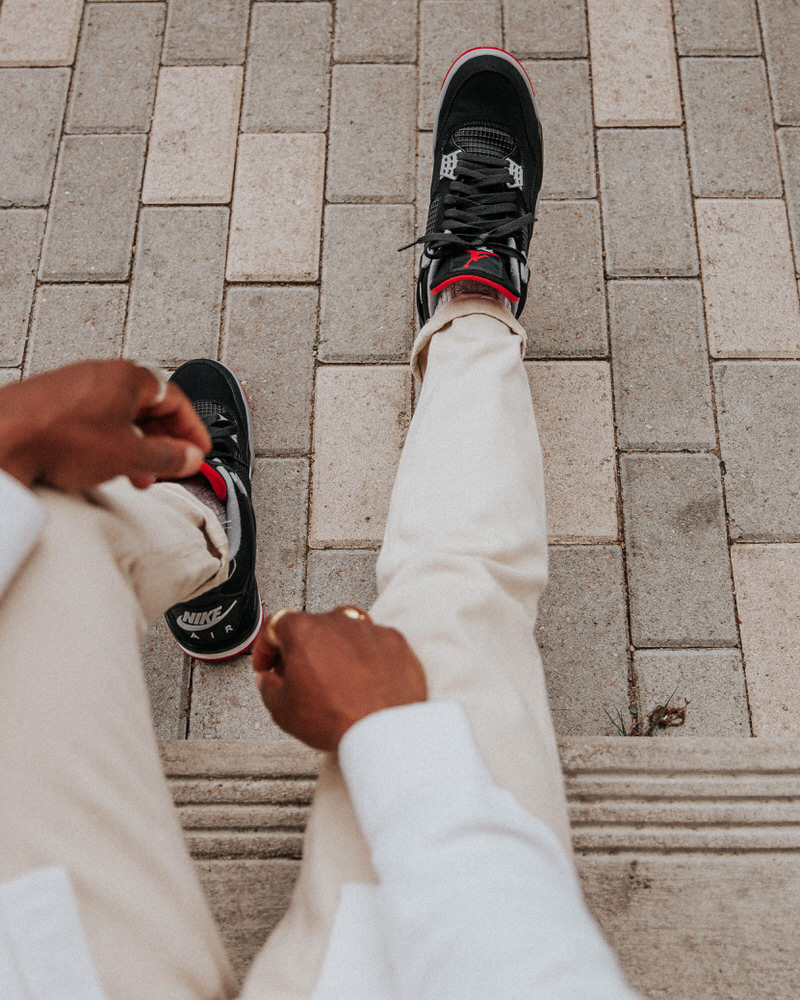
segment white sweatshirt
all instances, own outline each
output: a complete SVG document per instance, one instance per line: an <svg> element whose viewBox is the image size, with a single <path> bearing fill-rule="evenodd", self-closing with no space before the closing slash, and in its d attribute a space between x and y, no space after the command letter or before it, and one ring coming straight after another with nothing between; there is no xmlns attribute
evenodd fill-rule
<svg viewBox="0 0 800 1000"><path fill-rule="evenodd" d="M360 721L343 738L339 752L342 769L379 878L379 884L344 886L323 967L311 1000L617 1000L637 1000L625 984L617 962L586 909L574 869L554 834L493 782L477 748L464 710L457 703L426 703L379 712ZM105 1000L81 926L77 903L65 869L51 866L0 885L0 992L5 1000ZM45 520L35 496L0 470L0 597L35 544Z"/></svg>

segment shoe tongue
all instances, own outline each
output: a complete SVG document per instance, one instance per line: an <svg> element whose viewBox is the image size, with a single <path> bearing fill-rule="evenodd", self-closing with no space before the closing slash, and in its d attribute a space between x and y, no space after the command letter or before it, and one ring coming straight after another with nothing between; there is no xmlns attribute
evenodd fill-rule
<svg viewBox="0 0 800 1000"><path fill-rule="evenodd" d="M502 157L506 157L512 154L516 147L516 141L506 132L488 124L475 123L458 128L453 134L451 142L467 154L474 153Z"/></svg>
<svg viewBox="0 0 800 1000"><path fill-rule="evenodd" d="M435 286L431 290L435 295L447 286L459 281L474 281L487 286L487 294L492 289L499 292L510 301L515 302L519 300L519 290L512 279L507 258L492 251L477 249L456 252L451 256L442 260L435 277Z"/></svg>

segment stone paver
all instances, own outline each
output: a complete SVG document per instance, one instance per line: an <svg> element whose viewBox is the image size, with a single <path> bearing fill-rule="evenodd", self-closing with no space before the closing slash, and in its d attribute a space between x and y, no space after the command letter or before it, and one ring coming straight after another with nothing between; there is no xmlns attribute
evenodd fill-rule
<svg viewBox="0 0 800 1000"><path fill-rule="evenodd" d="M759 31L755 0L726 0L725 4L717 0L673 0L676 38L679 53L683 55L758 55L761 50Z"/></svg>
<svg viewBox="0 0 800 1000"><path fill-rule="evenodd" d="M634 653L634 662L638 678L643 727L647 727L650 714L663 706L687 709L683 726L657 728L655 735L672 737L689 736L733 737L750 735L750 725L741 652L737 649L715 649L711 650L642 650Z"/></svg>
<svg viewBox="0 0 800 1000"><path fill-rule="evenodd" d="M306 533L309 497L309 464L306 458L257 458L255 464L253 483L253 498L258 528L257 543L257 576L262 603L268 614L284 606L296 608L302 607L305 575Z"/></svg>
<svg viewBox="0 0 800 1000"><path fill-rule="evenodd" d="M81 21L83 0L4 0L0 14L0 66L53 66L68 65L72 63Z"/></svg>
<svg viewBox="0 0 800 1000"><path fill-rule="evenodd" d="M337 5L334 55L337 62L384 62L413 63L416 57L417 0L383 0L381 7L381 17L376 18L374 0L338 0Z"/></svg>
<svg viewBox="0 0 800 1000"><path fill-rule="evenodd" d="M544 172L542 190L542 198L593 198L596 194L594 147L592 132L591 92L587 62L582 61L560 60L540 61L524 63L527 72L535 87L537 110L541 118L544 144Z"/></svg>
<svg viewBox="0 0 800 1000"><path fill-rule="evenodd" d="M548 535L549 542L601 542L617 540L618 535L614 465L613 420L609 364L602 362L559 361L555 362L527 362L526 366L543 453Z"/></svg>
<svg viewBox="0 0 800 1000"><path fill-rule="evenodd" d="M632 639L636 647L735 646L737 641L719 462L715 455L622 455L620 462Z"/></svg>
<svg viewBox="0 0 800 1000"><path fill-rule="evenodd" d="M678 130L654 129L615 129L599 133L598 152L607 255L606 269L608 276L694 275L699 270L687 163L682 132Z"/></svg>
<svg viewBox="0 0 800 1000"><path fill-rule="evenodd" d="M232 209L231 233L228 254L227 275L228 281L313 281L318 277L320 233L324 177L325 143L321 134L274 135L240 135Z"/></svg>
<svg viewBox="0 0 800 1000"><path fill-rule="evenodd" d="M236 137L242 81L242 69L238 67L181 67L164 67L160 74L142 195L143 202L169 204L206 203L222 203L230 201L234 166Z"/></svg>
<svg viewBox="0 0 800 1000"><path fill-rule="evenodd" d="M45 212L40 210L0 210L0 365L17 366L22 363L31 306L33 299L39 253L45 222Z"/></svg>
<svg viewBox="0 0 800 1000"><path fill-rule="evenodd" d="M680 60L694 195L702 197L733 196L780 196L782 191L765 69L761 59L690 58Z"/></svg>
<svg viewBox="0 0 800 1000"><path fill-rule="evenodd" d="M168 367L176 367L184 361L196 357L216 357L218 343L223 286L224 255L228 226L228 209L219 207L146 208L142 209L137 237L137 250L131 288L126 335L126 356ZM191 246L191 255L185 252Z"/></svg>
<svg viewBox="0 0 800 1000"><path fill-rule="evenodd" d="M369 201L402 203L413 201L415 176L414 107L415 69L409 66L343 66L334 66L328 170L327 199L334 202L358 202ZM387 119L393 121L391 130L384 127Z"/></svg>
<svg viewBox="0 0 800 1000"><path fill-rule="evenodd" d="M624 595L624 574L620 547L616 545L590 546L565 546L551 545L549 549L549 581L539 605L536 635L544 665L550 703L557 735L616 735L605 711L617 719L617 709L628 722L628 642Z"/></svg>
<svg viewBox="0 0 800 1000"><path fill-rule="evenodd" d="M710 350L716 357L800 357L800 317L785 207L779 200L699 200L696 209Z"/></svg>
<svg viewBox="0 0 800 1000"><path fill-rule="evenodd" d="M528 333L527 357L586 357L607 355L608 349L599 207L595 202L584 201L540 203L530 252L531 274L522 322Z"/></svg>
<svg viewBox="0 0 800 1000"><path fill-rule="evenodd" d="M733 545L731 551L752 721L753 735L760 736L800 736L800 715L797 710L800 699L800 674L797 670L797 651L800 646L800 613L797 596L800 586L800 545Z"/></svg>
<svg viewBox="0 0 800 1000"><path fill-rule="evenodd" d="M306 610L315 613L325 612L341 604L354 604L368 610L377 598L377 589L375 571L378 555L376 551L354 550L316 550L309 553L306 605Z"/></svg>
<svg viewBox="0 0 800 1000"><path fill-rule="evenodd" d="M797 58L797 48L800 37L800 6L792 0L759 0L759 6L776 122L780 124L800 125L800 63Z"/></svg>
<svg viewBox="0 0 800 1000"><path fill-rule="evenodd" d="M278 455L306 454L310 446L314 363L313 348L316 336L317 290L313 288L230 287L226 299L222 360L236 371L245 388L250 406L257 454Z"/></svg>
<svg viewBox="0 0 800 1000"><path fill-rule="evenodd" d="M326 210L323 260L319 358L324 361L404 361L408 359L413 336L415 315L413 294L414 256L411 252L398 253L397 248L410 240L414 223L412 206L332 205ZM370 265L365 271L363 252L365 247L370 247Z"/></svg>
<svg viewBox="0 0 800 1000"><path fill-rule="evenodd" d="M725 464L725 489L728 509L730 538L737 541L800 541L800 460L800 362L763 363L743 362L728 362L714 365L714 373L722 459Z"/></svg>
<svg viewBox="0 0 800 1000"><path fill-rule="evenodd" d="M102 136L66 136L62 142L43 247L39 278L45 281L126 280L129 272L146 143L146 135L106 135Z"/></svg>
<svg viewBox="0 0 800 1000"><path fill-rule="evenodd" d="M248 0L169 0L167 25L163 56L164 65L181 64L242 64L245 56L249 10Z"/></svg>
<svg viewBox="0 0 800 1000"><path fill-rule="evenodd" d="M189 729L189 739L219 739L224 740L251 739L292 740L272 722L257 690L249 656L245 656L231 661L218 664L194 661L192 675L192 693Z"/></svg>
<svg viewBox="0 0 800 1000"><path fill-rule="evenodd" d="M328 116L328 62L330 43L331 9L328 3L256 3L253 9L246 83L242 119L243 132L281 131L292 132L321 132L326 129Z"/></svg>
<svg viewBox="0 0 800 1000"><path fill-rule="evenodd" d="M382 541L391 491L403 441L410 421L411 375L405 366L336 366L317 369L314 435L314 460L309 545L316 548L377 547Z"/></svg>
<svg viewBox="0 0 800 1000"><path fill-rule="evenodd" d="M441 85L450 65L463 51L478 46L502 47L502 14L500 0L424 0L420 5L420 28L419 129L432 129Z"/></svg>
<svg viewBox="0 0 800 1000"><path fill-rule="evenodd" d="M78 133L149 132L154 99L165 17L164 5L157 3L112 3L103 5L87 4L83 29L77 55L71 98L66 119L66 131Z"/></svg>
<svg viewBox="0 0 800 1000"><path fill-rule="evenodd" d="M670 0L588 0L588 19L592 58L595 122L599 126L678 125L682 119Z"/></svg>
<svg viewBox="0 0 800 1000"><path fill-rule="evenodd" d="M33 313L29 351L26 363L26 374L33 374L83 359L119 357L122 351L125 316L128 293L127 285L98 284L94 285L41 285L37 292Z"/></svg>
<svg viewBox="0 0 800 1000"><path fill-rule="evenodd" d="M716 440L705 332L702 296L699 283L694 281L635 280L611 282L609 286L609 305L618 443L621 449L661 451L716 449Z"/></svg>
<svg viewBox="0 0 800 1000"><path fill-rule="evenodd" d="M60 131L69 85L69 69L0 69L0 208L14 205L25 206L38 206L48 203Z"/></svg>
<svg viewBox="0 0 800 1000"><path fill-rule="evenodd" d="M506 47L519 58L532 57L547 57L570 58L585 56L587 51L586 17L584 0L503 0Z"/></svg>
<svg viewBox="0 0 800 1000"><path fill-rule="evenodd" d="M20 381L21 373L18 368L2 368L0 371L0 386L6 386L14 384Z"/></svg>
<svg viewBox="0 0 800 1000"><path fill-rule="evenodd" d="M779 129L778 134L778 142L786 187L786 199L795 255L796 266L800 269L800 129Z"/></svg>
<svg viewBox="0 0 800 1000"><path fill-rule="evenodd" d="M155 731L159 739L185 739L187 701L189 674L189 659L184 655L168 628L164 619L160 618L147 632L140 648L146 683L149 691Z"/></svg>

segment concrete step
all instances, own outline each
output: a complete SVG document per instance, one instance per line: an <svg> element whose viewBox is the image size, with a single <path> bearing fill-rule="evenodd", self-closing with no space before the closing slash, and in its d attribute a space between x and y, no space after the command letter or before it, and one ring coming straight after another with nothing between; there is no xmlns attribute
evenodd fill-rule
<svg viewBox="0 0 800 1000"><path fill-rule="evenodd" d="M579 871L590 908L620 957L632 985L653 1000L795 1000L800 952L800 747L788 740L682 738L569 738L560 742ZM238 973L242 973L287 904L296 877L319 756L290 740L214 741L162 741L162 757L189 844Z"/></svg>

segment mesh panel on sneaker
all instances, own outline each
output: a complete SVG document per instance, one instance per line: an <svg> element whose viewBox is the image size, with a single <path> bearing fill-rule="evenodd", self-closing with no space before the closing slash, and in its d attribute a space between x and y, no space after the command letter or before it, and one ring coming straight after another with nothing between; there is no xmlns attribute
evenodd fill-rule
<svg viewBox="0 0 800 1000"><path fill-rule="evenodd" d="M453 134L452 139L453 143L467 153L474 153L504 157L509 156L516 150L517 144L508 133L485 123L480 123L458 128Z"/></svg>

